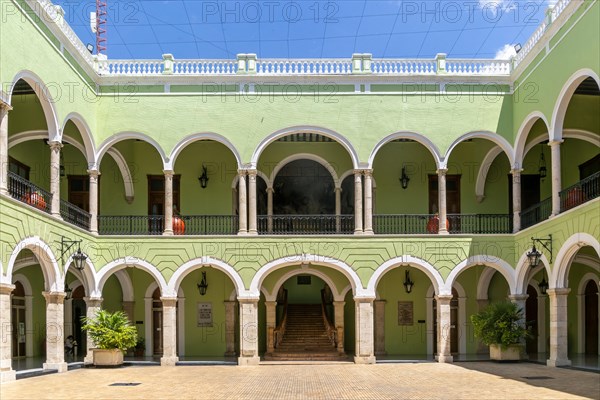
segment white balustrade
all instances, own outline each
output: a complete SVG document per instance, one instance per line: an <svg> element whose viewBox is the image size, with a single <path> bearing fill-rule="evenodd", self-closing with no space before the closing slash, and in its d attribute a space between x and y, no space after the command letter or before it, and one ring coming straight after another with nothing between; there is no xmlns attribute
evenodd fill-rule
<svg viewBox="0 0 600 400"><path fill-rule="evenodd" d="M158 75L162 74L163 66L163 60L108 60L103 68L104 74L106 75L115 76L119 75L124 76L139 76Z"/></svg>
<svg viewBox="0 0 600 400"><path fill-rule="evenodd" d="M452 75L510 75L511 71L511 62L508 60L490 60L446 59L446 70L447 74Z"/></svg>
<svg viewBox="0 0 600 400"><path fill-rule="evenodd" d="M372 73L376 74L393 75L436 75L437 65L436 60L419 60L397 59L374 59L372 62Z"/></svg>
<svg viewBox="0 0 600 400"><path fill-rule="evenodd" d="M351 59L263 59L257 61L257 75L346 75L352 73Z"/></svg>
<svg viewBox="0 0 600 400"><path fill-rule="evenodd" d="M202 60L199 59L195 60L173 60L173 74L180 75L235 75L237 72L237 62L234 60Z"/></svg>
<svg viewBox="0 0 600 400"><path fill-rule="evenodd" d="M555 21L558 17L561 14L571 1L572 0L559 0L554 6L552 10L552 21Z"/></svg>

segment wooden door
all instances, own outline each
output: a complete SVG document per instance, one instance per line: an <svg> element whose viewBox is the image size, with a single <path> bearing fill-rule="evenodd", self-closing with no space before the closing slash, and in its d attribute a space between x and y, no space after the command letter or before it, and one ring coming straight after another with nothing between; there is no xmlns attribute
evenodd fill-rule
<svg viewBox="0 0 600 400"><path fill-rule="evenodd" d="M538 174L534 175L527 175L521 174L521 210L525 210L530 207L540 202L540 177ZM509 214L513 214L513 203L512 196L513 190L512 179L512 175L508 174L508 194Z"/></svg>
<svg viewBox="0 0 600 400"><path fill-rule="evenodd" d="M89 211L89 177L86 175L68 175L68 201L78 207L86 211Z"/></svg>
<svg viewBox="0 0 600 400"><path fill-rule="evenodd" d="M592 355L598 355L598 315L599 311L598 306L598 287L594 281L590 280L587 284L585 290L585 354Z"/></svg>
<svg viewBox="0 0 600 400"><path fill-rule="evenodd" d="M163 325L163 315L162 302L160 299L160 291L157 287L153 294L152 324L153 330L153 355L163 355L163 333L162 329Z"/></svg>
<svg viewBox="0 0 600 400"><path fill-rule="evenodd" d="M527 322L527 326L531 329L531 336L526 339L526 350L527 354L534 354L538 353L538 303L537 292L533 286L529 285L527 291L528 298L526 299L525 310L525 318Z"/></svg>
<svg viewBox="0 0 600 400"><path fill-rule="evenodd" d="M18 280L15 285L11 302L12 330L12 358L18 359L26 357L26 324L25 313L26 309L25 304L25 292L21 283Z"/></svg>
<svg viewBox="0 0 600 400"><path fill-rule="evenodd" d="M461 210L460 201L460 183L461 175L446 175L446 202L447 214L460 214ZM439 212L438 205L438 175L429 175L429 206L428 211L431 215Z"/></svg>

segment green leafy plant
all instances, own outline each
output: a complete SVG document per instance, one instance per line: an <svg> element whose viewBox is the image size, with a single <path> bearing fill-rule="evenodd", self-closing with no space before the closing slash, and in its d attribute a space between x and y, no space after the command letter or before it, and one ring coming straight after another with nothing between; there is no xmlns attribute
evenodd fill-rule
<svg viewBox="0 0 600 400"><path fill-rule="evenodd" d="M474 327L474 335L482 340L485 345L498 345L504 349L510 345L519 344L521 340L529 336L530 333L527 328L523 326L522 321L523 316L522 310L518 308L516 304L509 302L502 302L498 303L493 303L477 314L471 315L471 321Z"/></svg>
<svg viewBox="0 0 600 400"><path fill-rule="evenodd" d="M99 310L96 314L94 318L83 318L84 325L81 327L88 332L96 347L100 349L119 349L123 351L129 348L135 347L137 343L137 329L131 325L128 318L124 312L120 311L112 313L105 310Z"/></svg>

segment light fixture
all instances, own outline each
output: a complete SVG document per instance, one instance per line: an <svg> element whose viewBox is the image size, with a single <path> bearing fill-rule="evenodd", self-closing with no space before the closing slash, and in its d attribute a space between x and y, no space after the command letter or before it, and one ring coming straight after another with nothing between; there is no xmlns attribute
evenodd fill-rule
<svg viewBox="0 0 600 400"><path fill-rule="evenodd" d="M541 294L545 295L546 293L547 295L547 290L549 287L549 285L545 278L545 272L544 272L542 280L539 282L538 286L540 290Z"/></svg>
<svg viewBox="0 0 600 400"><path fill-rule="evenodd" d="M87 50L91 53L89 54L93 54L94 46L92 44L88 43L87 44L86 46Z"/></svg>
<svg viewBox="0 0 600 400"><path fill-rule="evenodd" d="M543 151L543 146L542 144L540 155L539 165L538 174L539 172L540 179L544 179L547 175L547 171L545 157Z"/></svg>
<svg viewBox="0 0 600 400"><path fill-rule="evenodd" d="M207 173L207 169L205 165L203 163L202 168L202 173L200 177L198 179L200 183L200 184L203 189L207 187L207 183L209 179Z"/></svg>
<svg viewBox="0 0 600 400"><path fill-rule="evenodd" d="M521 51L522 47L520 43L518 43L513 46L515 51L517 54Z"/></svg>
<svg viewBox="0 0 600 400"><path fill-rule="evenodd" d="M74 266L79 271L83 270L84 266L87 256L82 252L80 248L80 244L83 240L69 240L64 237L61 237L61 253L60 257L62 262L64 254L72 248L75 244L79 244L77 250L72 257Z"/></svg>
<svg viewBox="0 0 600 400"><path fill-rule="evenodd" d="M531 238L532 242L532 249L526 254L528 258L531 267L535 267L538 265L540 258L542 254L536 249L535 244L537 242L543 246L546 250L550 252L550 262L552 262L552 236L551 234L546 238Z"/></svg>
<svg viewBox="0 0 600 400"><path fill-rule="evenodd" d="M70 299L72 294L72 290L65 281L65 284L64 291L66 295L65 296L65 300L69 300Z"/></svg>
<svg viewBox="0 0 600 400"><path fill-rule="evenodd" d="M410 179L406 172L406 169L403 165L401 177L399 179L401 183L403 189L407 189Z"/></svg>
<svg viewBox="0 0 600 400"><path fill-rule="evenodd" d="M202 271L202 277L201 282L197 284L198 289L201 296L204 296L206 293L208 286L206 275L206 271Z"/></svg>
<svg viewBox="0 0 600 400"><path fill-rule="evenodd" d="M65 165L64 160L64 156L62 150L60 153L59 165L60 177L62 178L66 176Z"/></svg>
<svg viewBox="0 0 600 400"><path fill-rule="evenodd" d="M405 273L405 279L403 284L407 293L411 293L414 283L410 278L409 274L409 270L406 270Z"/></svg>

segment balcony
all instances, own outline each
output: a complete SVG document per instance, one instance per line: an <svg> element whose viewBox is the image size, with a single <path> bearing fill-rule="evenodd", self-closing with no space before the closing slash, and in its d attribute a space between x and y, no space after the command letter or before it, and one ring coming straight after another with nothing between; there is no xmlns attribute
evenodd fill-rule
<svg viewBox="0 0 600 400"><path fill-rule="evenodd" d="M10 195L14 198L29 205L47 213L51 213L52 194L22 177L10 171L8 173L8 190Z"/></svg>
<svg viewBox="0 0 600 400"><path fill-rule="evenodd" d="M456 234L493 234L512 233L512 216L505 214L447 214L447 228L449 233ZM377 234L436 234L439 230L439 220L436 214L396 214L394 215L374 215L373 220L374 232Z"/></svg>

